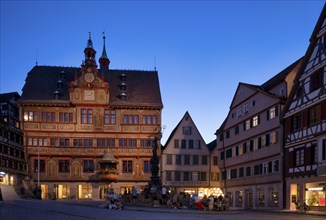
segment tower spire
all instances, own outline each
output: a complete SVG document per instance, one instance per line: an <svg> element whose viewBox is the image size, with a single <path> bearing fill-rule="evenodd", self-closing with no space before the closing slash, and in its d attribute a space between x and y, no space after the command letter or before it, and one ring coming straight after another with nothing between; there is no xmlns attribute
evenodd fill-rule
<svg viewBox="0 0 326 220"><path fill-rule="evenodd" d="M110 61L108 57L107 56L105 42L105 32L101 33L103 34L103 49L101 57L99 58L100 68L103 69L108 69L108 67L110 63Z"/></svg>
<svg viewBox="0 0 326 220"><path fill-rule="evenodd" d="M96 51L94 50L92 41L91 36L91 32L88 32L89 38L88 37L86 48L84 49L85 59L83 65L90 67L97 67L96 63L95 54L96 56Z"/></svg>

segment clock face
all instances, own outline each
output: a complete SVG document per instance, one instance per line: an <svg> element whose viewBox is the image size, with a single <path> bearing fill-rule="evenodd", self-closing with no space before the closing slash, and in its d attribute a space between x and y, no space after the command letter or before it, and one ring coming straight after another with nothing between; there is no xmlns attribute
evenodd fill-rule
<svg viewBox="0 0 326 220"><path fill-rule="evenodd" d="M95 94L94 90L85 90L84 93L84 100L95 100Z"/></svg>
<svg viewBox="0 0 326 220"><path fill-rule="evenodd" d="M85 81L88 83L92 83L94 81L95 77L93 73L89 72L87 72L84 76Z"/></svg>

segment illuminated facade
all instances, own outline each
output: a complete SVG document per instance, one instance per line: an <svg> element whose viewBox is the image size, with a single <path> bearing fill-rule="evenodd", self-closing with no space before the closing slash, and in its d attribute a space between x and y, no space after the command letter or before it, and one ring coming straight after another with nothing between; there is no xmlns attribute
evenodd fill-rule
<svg viewBox="0 0 326 220"><path fill-rule="evenodd" d="M301 60L298 60L282 71L261 85L255 85L239 83L231 104L229 112L226 119L216 133L217 137L217 146L215 154L219 156L219 167L221 171L221 185L224 191L228 195L230 202L230 207L234 208L253 209L281 209L283 205L283 183L282 179L283 161L282 153L283 149L283 139L281 119L281 115L284 105L293 85L293 80L297 73Z"/></svg>
<svg viewBox="0 0 326 220"><path fill-rule="evenodd" d="M109 69L110 61L107 57L104 38L103 52L99 60L100 68L97 66L95 57L96 53L90 36L84 51L85 59L80 67L36 66L28 73L20 101L20 110L22 117L22 125L27 153L28 175L42 188L42 198L52 198L63 199L67 198L86 199L104 199L107 191L112 189L117 193L123 192L125 188L130 188L134 185L142 188L150 179L150 161L152 154L152 141L161 133L161 111L163 107L161 97L157 71L115 70Z"/></svg>
<svg viewBox="0 0 326 220"><path fill-rule="evenodd" d="M201 198L205 193L208 197L211 194L220 195L222 192L219 187L219 171L217 161L217 155L211 155L210 149L206 144L188 112L187 111L181 120L170 135L164 147L162 154L162 183L171 188L178 188L189 193L197 193ZM214 148L216 142L212 142L213 148Z"/></svg>

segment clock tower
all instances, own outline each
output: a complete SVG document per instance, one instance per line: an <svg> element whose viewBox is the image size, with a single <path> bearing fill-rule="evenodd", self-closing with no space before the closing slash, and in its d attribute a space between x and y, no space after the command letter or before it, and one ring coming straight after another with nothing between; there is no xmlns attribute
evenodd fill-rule
<svg viewBox="0 0 326 220"><path fill-rule="evenodd" d="M97 104L107 104L109 99L109 91L108 93L109 86L103 74L108 72L101 70L103 76L99 77L96 61L96 51L94 50L90 32L89 33L89 38L87 41L86 47L84 50L85 59L83 60L80 71L80 74L75 73L74 80L70 82L70 98L73 104L79 104L86 103ZM104 62L107 58L104 44L104 51L100 59L100 63L106 63L108 66L108 62ZM105 41L105 36L103 36L103 40Z"/></svg>

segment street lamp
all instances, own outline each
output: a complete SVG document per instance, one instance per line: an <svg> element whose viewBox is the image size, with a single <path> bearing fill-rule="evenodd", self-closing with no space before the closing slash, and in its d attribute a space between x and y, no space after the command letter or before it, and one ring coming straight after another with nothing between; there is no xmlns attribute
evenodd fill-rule
<svg viewBox="0 0 326 220"><path fill-rule="evenodd" d="M37 168L38 174L38 184L37 185L39 189L40 187L40 147L38 143L38 170Z"/></svg>

